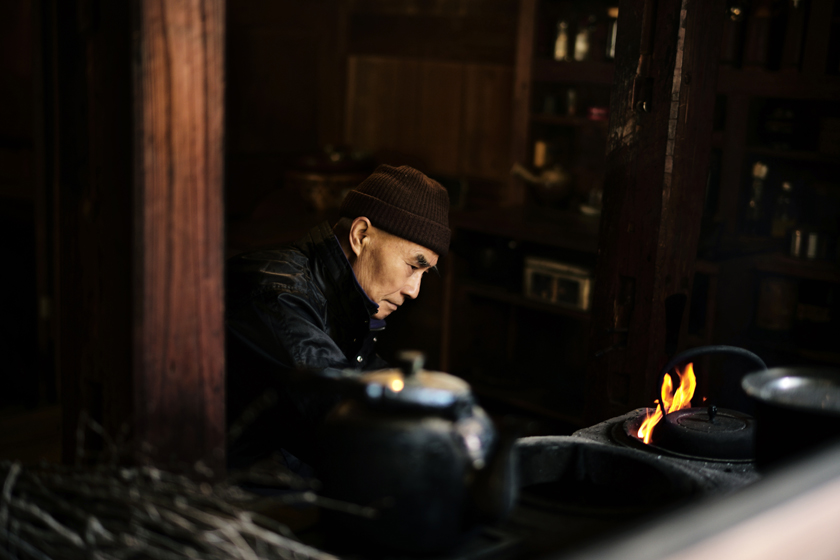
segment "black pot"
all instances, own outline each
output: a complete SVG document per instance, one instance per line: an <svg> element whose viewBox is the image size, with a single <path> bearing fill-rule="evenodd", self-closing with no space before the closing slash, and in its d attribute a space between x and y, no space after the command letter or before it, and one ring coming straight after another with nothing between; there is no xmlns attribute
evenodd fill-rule
<svg viewBox="0 0 840 560"><path fill-rule="evenodd" d="M720 409L714 406L704 407L693 407L669 413L665 410L664 396L660 394L659 404L664 418L655 426L653 434L653 443L657 446L682 455L736 461L748 461L754 459L755 420L750 416L734 410ZM742 348L719 345L694 348L684 352L671 359L661 371L659 378L660 389L667 374L677 366L684 364L698 357L713 354L729 354L749 359L761 370L767 369L764 363L757 355Z"/></svg>
<svg viewBox="0 0 840 560"><path fill-rule="evenodd" d="M359 549L381 549L403 553L431 554L453 546L480 521L497 521L512 509L518 488L513 450L513 438L498 434L486 413L475 404L468 384L459 378L443 373L422 370L420 353L403 353L411 356L404 369L384 370L357 375L350 383L359 390L347 392L347 397L330 413L321 430L320 440L326 460L319 470L325 496L377 510L374 518L342 513L329 514L329 525L337 540Z"/></svg>
<svg viewBox="0 0 840 560"><path fill-rule="evenodd" d="M756 403L756 417L758 422L756 432L756 450L758 467L765 469L773 468L836 439L840 438L840 369L792 367L788 368L775 368L745 376L742 382L743 389Z"/></svg>

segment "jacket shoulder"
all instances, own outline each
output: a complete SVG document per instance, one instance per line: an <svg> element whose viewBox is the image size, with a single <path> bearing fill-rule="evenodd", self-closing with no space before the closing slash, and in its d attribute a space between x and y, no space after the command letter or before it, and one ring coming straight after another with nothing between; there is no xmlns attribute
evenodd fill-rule
<svg viewBox="0 0 840 560"><path fill-rule="evenodd" d="M291 246L276 249L255 251L228 259L226 275L228 300L234 300L251 297L268 292L287 293L322 302L324 297L314 280L309 256L296 247Z"/></svg>

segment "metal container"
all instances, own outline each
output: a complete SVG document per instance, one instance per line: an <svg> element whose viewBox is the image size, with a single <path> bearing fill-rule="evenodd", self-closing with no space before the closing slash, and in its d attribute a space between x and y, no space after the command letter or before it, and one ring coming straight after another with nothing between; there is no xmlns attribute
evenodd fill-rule
<svg viewBox="0 0 840 560"><path fill-rule="evenodd" d="M754 443L755 423L752 417L737 411L718 408L714 406L688 408L668 413L665 407L665 394L660 394L659 406L664 418L654 427L653 440L656 445L681 455L738 461L749 461L755 456ZM702 356L713 354L725 354L742 357L750 361L753 367L762 370L766 369L764 362L758 356L743 348L721 345L714 345L690 349L672 358L661 370L659 378L659 387L662 388L665 377L674 368Z"/></svg>
<svg viewBox="0 0 840 560"><path fill-rule="evenodd" d="M743 390L756 401L756 446L757 462L760 468L772 467L840 437L840 370L825 368L790 367L772 369L747 375L742 382Z"/></svg>
<svg viewBox="0 0 840 560"><path fill-rule="evenodd" d="M833 248L836 236L830 233L810 230L802 228L798 228L791 232L791 240L790 255L796 257L811 260L819 260L830 259L832 256Z"/></svg>
<svg viewBox="0 0 840 560"><path fill-rule="evenodd" d="M427 554L444 550L454 545L480 522L495 522L507 516L514 504L518 486L513 452L514 434L508 431L497 432L489 417L475 402L469 384L454 376L422 369L423 358L420 352L403 352L400 357L403 368L360 373L352 371L337 374L336 381L347 397L333 409L321 427L319 440L325 456L319 469L325 496L349 503L373 507L379 513L374 519L333 511L327 518L332 533L343 541L365 548Z"/></svg>
<svg viewBox="0 0 840 560"><path fill-rule="evenodd" d="M524 293L526 297L554 304L582 310L589 310L593 278L592 270L547 259L532 256L525 259L524 276Z"/></svg>

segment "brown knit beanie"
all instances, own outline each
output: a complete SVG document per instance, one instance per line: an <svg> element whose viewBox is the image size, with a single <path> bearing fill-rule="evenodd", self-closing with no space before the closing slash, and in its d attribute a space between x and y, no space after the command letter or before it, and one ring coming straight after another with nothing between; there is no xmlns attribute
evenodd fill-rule
<svg viewBox="0 0 840 560"><path fill-rule="evenodd" d="M419 171L408 166L394 167L383 164L346 196L340 208L340 216L353 219L360 216L367 217L373 225L401 238L414 242L437 253L442 257L448 252L450 237L448 222L449 198L445 188Z"/></svg>

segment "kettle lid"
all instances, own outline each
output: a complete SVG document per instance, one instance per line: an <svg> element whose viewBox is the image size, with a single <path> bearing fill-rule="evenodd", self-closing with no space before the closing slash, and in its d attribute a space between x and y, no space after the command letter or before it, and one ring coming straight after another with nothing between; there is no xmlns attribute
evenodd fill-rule
<svg viewBox="0 0 840 560"><path fill-rule="evenodd" d="M472 394L469 384L463 380L450 374L422 369L425 357L421 351L402 351L397 355L401 367L365 372L358 377L357 381L365 386L364 394L367 402L427 409L445 410L462 405L471 405L473 401Z"/></svg>

